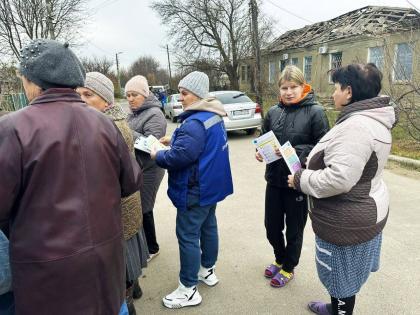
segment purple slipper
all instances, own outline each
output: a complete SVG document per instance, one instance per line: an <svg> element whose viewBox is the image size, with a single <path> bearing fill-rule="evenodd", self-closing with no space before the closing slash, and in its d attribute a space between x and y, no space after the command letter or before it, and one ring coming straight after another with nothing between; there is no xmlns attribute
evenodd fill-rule
<svg viewBox="0 0 420 315"><path fill-rule="evenodd" d="M281 267L276 266L275 264L271 264L265 269L264 276L267 278L272 278L280 271Z"/></svg>
<svg viewBox="0 0 420 315"><path fill-rule="evenodd" d="M283 287L294 278L294 273L291 273L291 277L289 278L284 275L280 272L279 272L271 279L270 286L278 288Z"/></svg>
<svg viewBox="0 0 420 315"><path fill-rule="evenodd" d="M321 301L312 301L308 303L308 307L313 313L321 315L331 315L328 310L327 308L327 304Z"/></svg>

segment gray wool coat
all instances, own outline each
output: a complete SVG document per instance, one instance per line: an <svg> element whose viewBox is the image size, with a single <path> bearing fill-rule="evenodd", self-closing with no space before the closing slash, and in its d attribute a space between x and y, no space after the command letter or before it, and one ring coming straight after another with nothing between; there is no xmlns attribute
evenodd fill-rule
<svg viewBox="0 0 420 315"><path fill-rule="evenodd" d="M133 132L133 136L134 140L141 136L146 136L153 135L158 139L164 136L166 133L167 122L161 109L161 104L155 96L151 92L149 96L145 101L143 105L138 109L132 112L127 118L128 123ZM157 192L164 175L165 170L157 166L155 162L151 159L149 154L138 150L136 150L136 158L143 171L143 185L141 189L141 194L142 212L147 213L153 210Z"/></svg>

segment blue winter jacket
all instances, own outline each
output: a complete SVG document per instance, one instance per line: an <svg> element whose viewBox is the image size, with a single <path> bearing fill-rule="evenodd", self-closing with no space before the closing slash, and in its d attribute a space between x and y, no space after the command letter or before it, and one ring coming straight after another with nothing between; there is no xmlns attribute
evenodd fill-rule
<svg viewBox="0 0 420 315"><path fill-rule="evenodd" d="M178 209L187 209L187 194L193 194L199 196L200 200L200 206L212 205L222 200L227 196L233 193L233 188L229 158L226 130L224 126L223 119L218 115L212 112L204 111L186 111L179 116L182 123L180 127L176 129L172 137L170 150L157 152L156 161L160 167L168 169L168 195L174 205Z"/></svg>

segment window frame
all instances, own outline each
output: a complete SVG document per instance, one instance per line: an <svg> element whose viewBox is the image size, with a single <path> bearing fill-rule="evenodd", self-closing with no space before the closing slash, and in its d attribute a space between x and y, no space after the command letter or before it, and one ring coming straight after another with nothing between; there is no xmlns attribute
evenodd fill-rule
<svg viewBox="0 0 420 315"><path fill-rule="evenodd" d="M343 60L343 52L341 51L336 51L334 52L330 52L329 55L329 70L331 71L333 70L338 68L342 66ZM332 63L333 55L339 55L337 54L341 54L341 61L339 66L333 69L332 67ZM332 80L332 76L330 71L330 73L328 79L329 83L332 84L333 84Z"/></svg>
<svg viewBox="0 0 420 315"><path fill-rule="evenodd" d="M271 84L275 83L275 76L276 68L275 63L274 61L270 61L268 64L268 83ZM273 68L274 70L272 74L271 67L272 69L271 65L273 65ZM273 78L272 76L273 74Z"/></svg>
<svg viewBox="0 0 420 315"><path fill-rule="evenodd" d="M310 83L312 80L312 69L313 61L313 57L312 55L308 55L303 57L303 71L304 77L306 82ZM310 63L310 79L308 82L307 78L306 71L307 62L307 58L310 58L311 62Z"/></svg>
<svg viewBox="0 0 420 315"><path fill-rule="evenodd" d="M383 72L385 67L385 47L383 46L371 46L373 47L368 47L368 51L367 62L370 63L374 63L378 68L381 72ZM376 48L381 48L382 50L382 68L378 67L379 66L375 63L371 61L371 49L375 49Z"/></svg>
<svg viewBox="0 0 420 315"><path fill-rule="evenodd" d="M414 50L412 46L411 46L409 42L399 42L401 43L396 43L394 47L394 56L392 74L392 83L403 84L412 82L413 78L413 69L414 65L413 60L413 54ZM396 79L397 69L398 63L397 65L398 55L398 45L403 45L401 44L405 44L410 48L411 52L411 69L410 78L406 79Z"/></svg>

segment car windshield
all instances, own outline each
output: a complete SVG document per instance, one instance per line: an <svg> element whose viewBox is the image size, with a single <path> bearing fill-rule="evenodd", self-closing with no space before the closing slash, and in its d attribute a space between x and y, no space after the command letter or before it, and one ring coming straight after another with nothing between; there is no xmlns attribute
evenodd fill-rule
<svg viewBox="0 0 420 315"><path fill-rule="evenodd" d="M244 94L246 93L238 92L231 92L227 93L221 93L214 96L220 101L220 102L224 104L243 103L248 102L252 102L252 101L249 97Z"/></svg>

